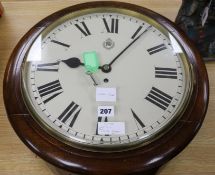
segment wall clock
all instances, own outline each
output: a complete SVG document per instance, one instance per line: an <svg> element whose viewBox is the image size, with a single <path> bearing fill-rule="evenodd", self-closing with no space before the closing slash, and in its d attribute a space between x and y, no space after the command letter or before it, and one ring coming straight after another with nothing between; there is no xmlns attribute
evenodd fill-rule
<svg viewBox="0 0 215 175"><path fill-rule="evenodd" d="M47 17L34 26L20 41L14 50L9 61L5 74L4 83L4 97L5 105L10 122L19 137L32 151L51 164L68 174L74 173L79 174L154 174L159 167L178 154L193 138L202 124L206 112L208 101L208 81L206 69L198 53L181 31L171 22L162 16L142 7L126 3L112 2L89 2L66 8Z"/></svg>

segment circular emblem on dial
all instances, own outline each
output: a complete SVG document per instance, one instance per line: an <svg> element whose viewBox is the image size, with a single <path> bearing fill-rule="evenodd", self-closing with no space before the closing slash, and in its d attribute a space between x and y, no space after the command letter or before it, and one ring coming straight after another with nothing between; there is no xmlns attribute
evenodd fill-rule
<svg viewBox="0 0 215 175"><path fill-rule="evenodd" d="M113 48L115 44L113 40L110 38L109 38L103 42L103 47L107 49L112 49Z"/></svg>
<svg viewBox="0 0 215 175"><path fill-rule="evenodd" d="M27 33L13 52L6 72L4 97L7 111L11 122L17 133L32 150L56 166L61 167L59 160L70 162L62 166L72 172L102 172L99 174L122 174L126 172L133 173L137 170L141 172L149 171L148 164L152 166L151 170L155 169L177 154L192 138L203 118L207 107L208 98L208 86L206 70L197 52L185 37L171 22L159 15L141 7L129 4L116 2L93 2L73 6L58 12L44 19ZM136 164L134 169L117 161L119 158L131 163L141 157L142 161ZM11 102L10 95L15 86L15 95L12 99L15 109L7 105ZM153 162L152 159L167 153L163 160ZM105 164L114 168L100 170ZM79 164L87 169L77 168L73 164ZM50 152L54 156L45 155L41 152ZM100 154L105 161L99 161ZM21 131L24 127L28 132ZM125 168L118 169L117 165ZM194 112L198 107L198 113ZM57 159L55 154L60 155ZM95 166L94 161L99 163ZM72 156L64 156L68 154Z"/></svg>

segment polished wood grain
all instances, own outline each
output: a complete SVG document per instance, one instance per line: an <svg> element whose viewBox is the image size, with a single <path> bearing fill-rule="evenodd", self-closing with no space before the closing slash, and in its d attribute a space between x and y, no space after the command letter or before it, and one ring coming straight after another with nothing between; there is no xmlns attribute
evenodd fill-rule
<svg viewBox="0 0 215 175"><path fill-rule="evenodd" d="M59 9L63 5L67 6L73 4L68 1L64 3L57 5L52 2L58 2L60 1L51 1L52 3L44 1L37 2L35 1L34 3L30 2L5 2L2 4L11 7L15 7L11 9L5 9L8 10L0 21L4 24L4 26L0 24L1 34L0 32L1 41L4 41L4 44L0 43L0 53L3 53L1 68L1 79L10 53L18 40L28 29L40 19L46 16L50 13ZM7 121L5 112L2 103L1 109L2 113L1 122L1 132L3 140L2 149L1 148L2 153L0 159L0 174L52 174L50 170L46 166L40 159L34 157L23 145L17 138L14 134L12 130ZM189 157L184 157L180 162L180 155L175 159L170 162L169 164L162 168L158 174L163 174L167 173L172 174L193 174L191 173L207 174L214 173L214 159L213 152L213 145L210 146L210 140L213 144L213 135L213 134L199 139L202 141L200 142L197 141L196 146L194 141L194 149L187 153ZM34 16L39 13L35 10L34 15L30 14L33 12L27 8L33 5L32 4L36 5L35 9L43 8L40 9L44 16L40 16L41 14ZM14 14L15 10L17 15L25 19L29 19L28 23L33 20L32 23L19 24L23 20L11 15ZM163 5L158 3L156 7L156 1L150 1L158 10ZM209 131L213 130L214 123L210 119L211 123L208 125L210 130ZM180 5L180 2L176 1L169 4L170 7L176 4ZM21 11L27 12L22 15L23 12L17 12L16 8L21 8ZM213 72L213 63L208 65L211 71ZM132 1L132 3L136 3L140 5L144 5L144 2L136 2ZM48 10L52 9L56 9L46 14L45 9ZM205 154L209 156L205 159L200 155L205 155ZM202 159L204 160L200 165L197 161ZM147 0L145 6L151 4ZM46 4L52 7L52 8L45 7ZM201 149L197 149L196 157L195 154L196 147ZM176 167L182 165L182 167L177 169ZM174 19L173 17L176 13L170 17ZM185 151L191 147L190 145ZM196 167L192 167L193 164ZM167 9L168 2L166 6ZM189 160L191 162L189 165ZM162 12L165 13L165 10ZM210 138L208 142L208 138ZM201 153L199 156L199 152ZM209 107L210 110L210 104Z"/></svg>

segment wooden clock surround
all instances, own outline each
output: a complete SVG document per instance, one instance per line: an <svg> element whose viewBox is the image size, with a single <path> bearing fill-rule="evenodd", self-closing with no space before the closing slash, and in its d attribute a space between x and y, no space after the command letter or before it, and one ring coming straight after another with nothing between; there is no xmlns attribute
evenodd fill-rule
<svg viewBox="0 0 215 175"><path fill-rule="evenodd" d="M199 54L193 46L191 42L186 38L182 31L177 28L174 24L167 19L149 10L142 7L126 3L116 2L106 2L92 2L81 4L66 8L51 15L41 21L32 28L20 41L15 48L11 56L5 72L4 83L4 101L8 117L12 126L19 137L31 150L43 159L53 165L59 168L67 174L75 173L80 174L108 175L133 174L150 175L155 174L158 168L182 151L193 138L201 126L207 109L209 94L209 90L207 73L203 62ZM154 19L172 33L183 46L192 67L195 77L191 99L183 115L177 123L165 134L149 144L129 151L107 153L101 152L92 152L80 149L67 145L53 137L43 130L37 122L33 118L25 105L21 91L21 72L23 60L29 48L37 36L52 22L68 13L84 9L96 7L104 6L124 8L144 14Z"/></svg>
<svg viewBox="0 0 215 175"><path fill-rule="evenodd" d="M1 2L0 3L0 18L2 15L4 10Z"/></svg>

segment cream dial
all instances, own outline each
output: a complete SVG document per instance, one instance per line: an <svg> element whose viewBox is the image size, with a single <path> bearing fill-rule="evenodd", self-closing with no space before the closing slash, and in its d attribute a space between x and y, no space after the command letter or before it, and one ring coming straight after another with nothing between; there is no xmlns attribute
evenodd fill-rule
<svg viewBox="0 0 215 175"><path fill-rule="evenodd" d="M191 76L188 64L185 56L180 46L171 34L163 28L152 21L147 20L144 16L139 18L121 13L117 12L96 12L94 11L77 17L67 17L65 20L59 19L56 24L42 32L30 49L26 60L23 72L23 86L28 105L35 119L52 134L68 143L78 143L87 147L94 146L99 147L110 146L112 147L127 146L138 143L143 143L153 138L168 129L181 115L186 100L189 96L190 86L189 81ZM88 57L94 57L99 66L94 72L89 72L84 61L84 54Z"/></svg>

